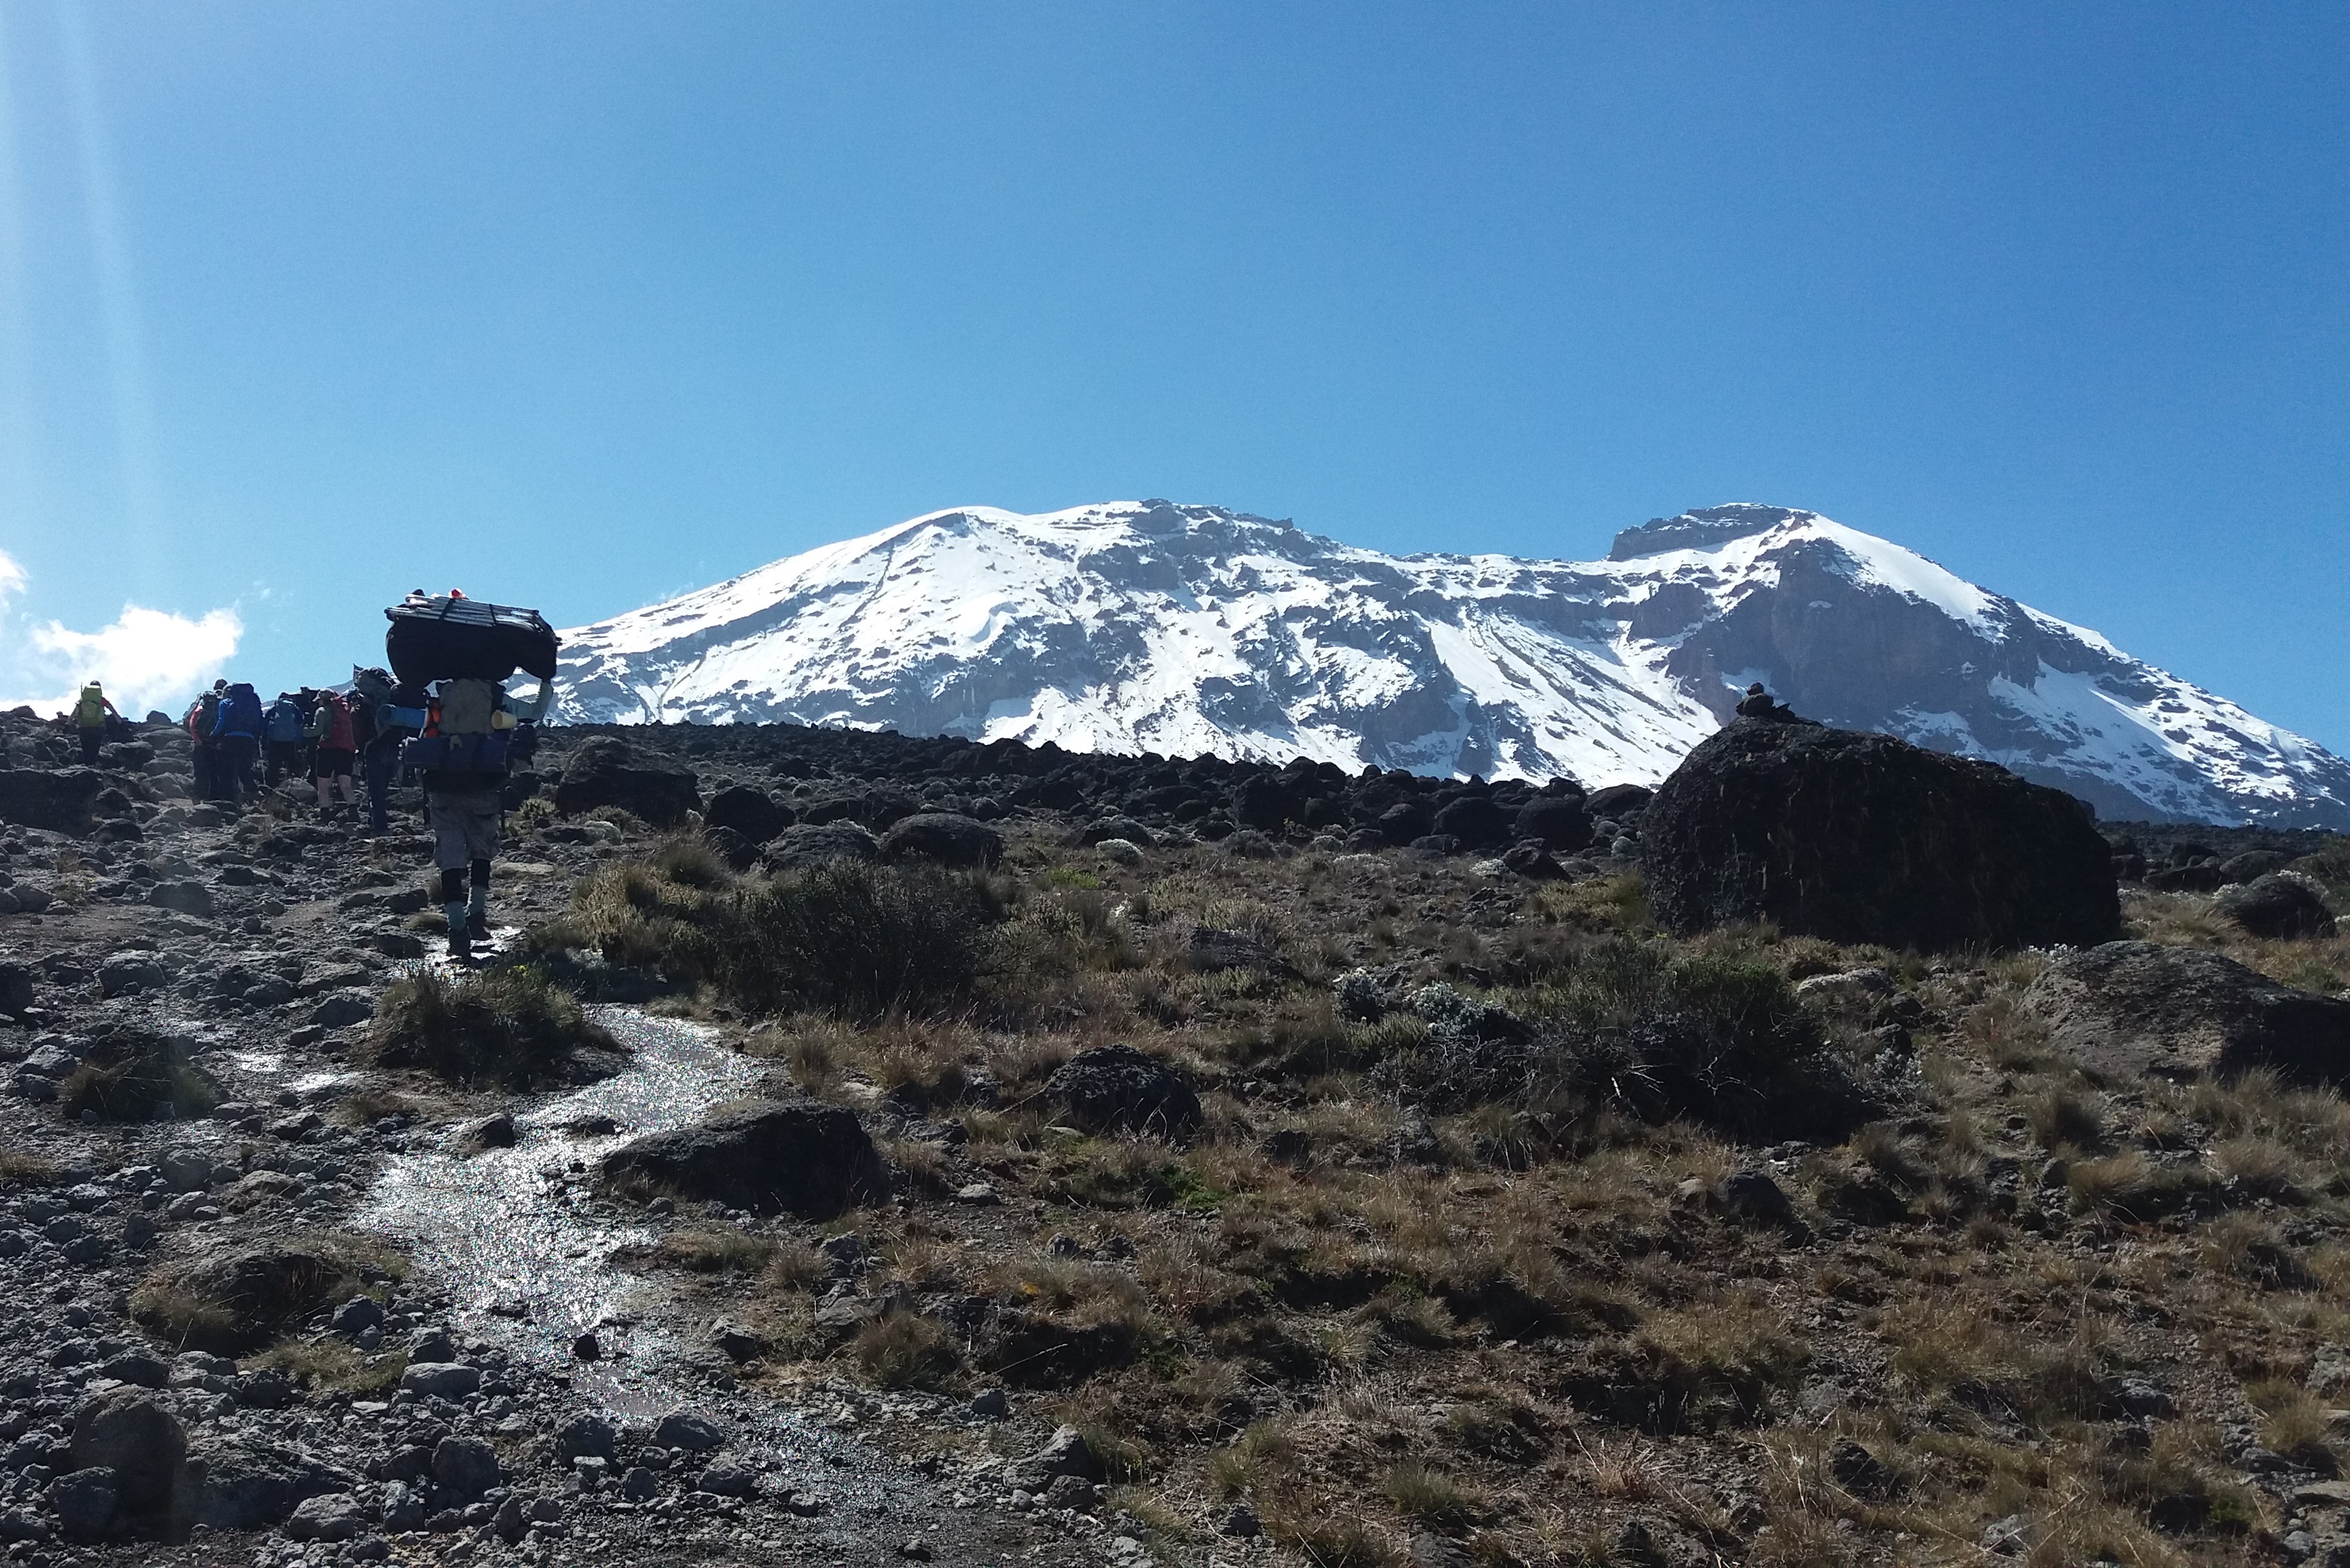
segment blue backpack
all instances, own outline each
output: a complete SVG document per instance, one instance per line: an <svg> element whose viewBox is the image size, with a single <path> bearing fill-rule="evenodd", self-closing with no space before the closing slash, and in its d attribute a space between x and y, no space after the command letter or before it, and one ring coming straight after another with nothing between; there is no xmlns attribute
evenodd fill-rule
<svg viewBox="0 0 2350 1568"><path fill-rule="evenodd" d="M298 743L304 739L305 717L297 701L290 696L282 696L271 704L267 711L265 739L274 743Z"/></svg>
<svg viewBox="0 0 2350 1568"><path fill-rule="evenodd" d="M230 686L222 698L213 732L215 738L241 737L258 740L263 723L263 712L257 695L249 683L237 683Z"/></svg>

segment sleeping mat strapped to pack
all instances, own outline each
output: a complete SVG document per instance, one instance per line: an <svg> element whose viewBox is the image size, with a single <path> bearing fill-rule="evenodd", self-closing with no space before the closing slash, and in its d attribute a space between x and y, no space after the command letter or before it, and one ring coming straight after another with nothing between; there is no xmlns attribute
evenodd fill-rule
<svg viewBox="0 0 2350 1568"><path fill-rule="evenodd" d="M400 681L422 684L439 680L467 679L503 681L518 669L546 680L556 673L558 638L538 611L454 597L414 597L388 608L387 653L391 669Z"/></svg>

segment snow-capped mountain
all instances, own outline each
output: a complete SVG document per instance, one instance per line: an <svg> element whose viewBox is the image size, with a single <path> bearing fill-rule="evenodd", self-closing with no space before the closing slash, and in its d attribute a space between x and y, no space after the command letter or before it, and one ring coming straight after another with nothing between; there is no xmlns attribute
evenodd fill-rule
<svg viewBox="0 0 2350 1568"><path fill-rule="evenodd" d="M1706 508L1623 532L1606 562L1567 563L1486 556L1383 556L1227 509L1152 500L1025 515L983 507L944 511L779 561L684 597L566 633L559 716L568 722L784 722L1055 742L1069 750L1317 760L1445 774L1575 776L1588 784L1658 781L1728 716L1742 689L1757 680L1804 715L1987 759L2082 795L2106 816L2350 827L2350 763L2115 648L2101 637L1971 585L1908 550L1807 512L1748 504Z"/></svg>

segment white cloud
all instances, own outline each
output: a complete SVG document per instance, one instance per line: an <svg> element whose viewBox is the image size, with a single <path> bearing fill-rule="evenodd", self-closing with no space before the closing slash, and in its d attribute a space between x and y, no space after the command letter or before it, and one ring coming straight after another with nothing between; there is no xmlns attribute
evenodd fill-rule
<svg viewBox="0 0 2350 1568"><path fill-rule="evenodd" d="M234 609L215 608L194 619L128 603L113 623L97 631L76 631L55 620L17 632L0 621L0 665L10 686L50 694L0 700L0 708L27 702L44 714L63 710L84 682L99 680L120 711L135 720L152 708L172 712L220 673L235 652L244 629ZM24 590L29 579L19 563L0 551L0 614L6 600Z"/></svg>

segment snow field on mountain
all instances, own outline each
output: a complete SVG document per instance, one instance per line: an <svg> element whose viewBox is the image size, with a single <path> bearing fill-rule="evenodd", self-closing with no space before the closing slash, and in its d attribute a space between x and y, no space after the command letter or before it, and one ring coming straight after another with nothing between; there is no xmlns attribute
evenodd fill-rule
<svg viewBox="0 0 2350 1568"><path fill-rule="evenodd" d="M1056 743L1067 749L1322 761L1433 773L1655 784L1720 722L1746 680L1761 680L1803 712L1991 760L2083 794L2106 812L2194 819L2350 824L2350 764L2116 649L2096 634L1988 592L1903 547L1812 514L1741 505L1684 515L1711 543L1589 564L1444 555L1388 556L1215 507L1108 503L1031 516L976 506L937 513L774 563L712 587L566 634L561 717L570 722L793 722ZM1868 661L1890 644L1950 650L1939 667L1876 679Z"/></svg>

